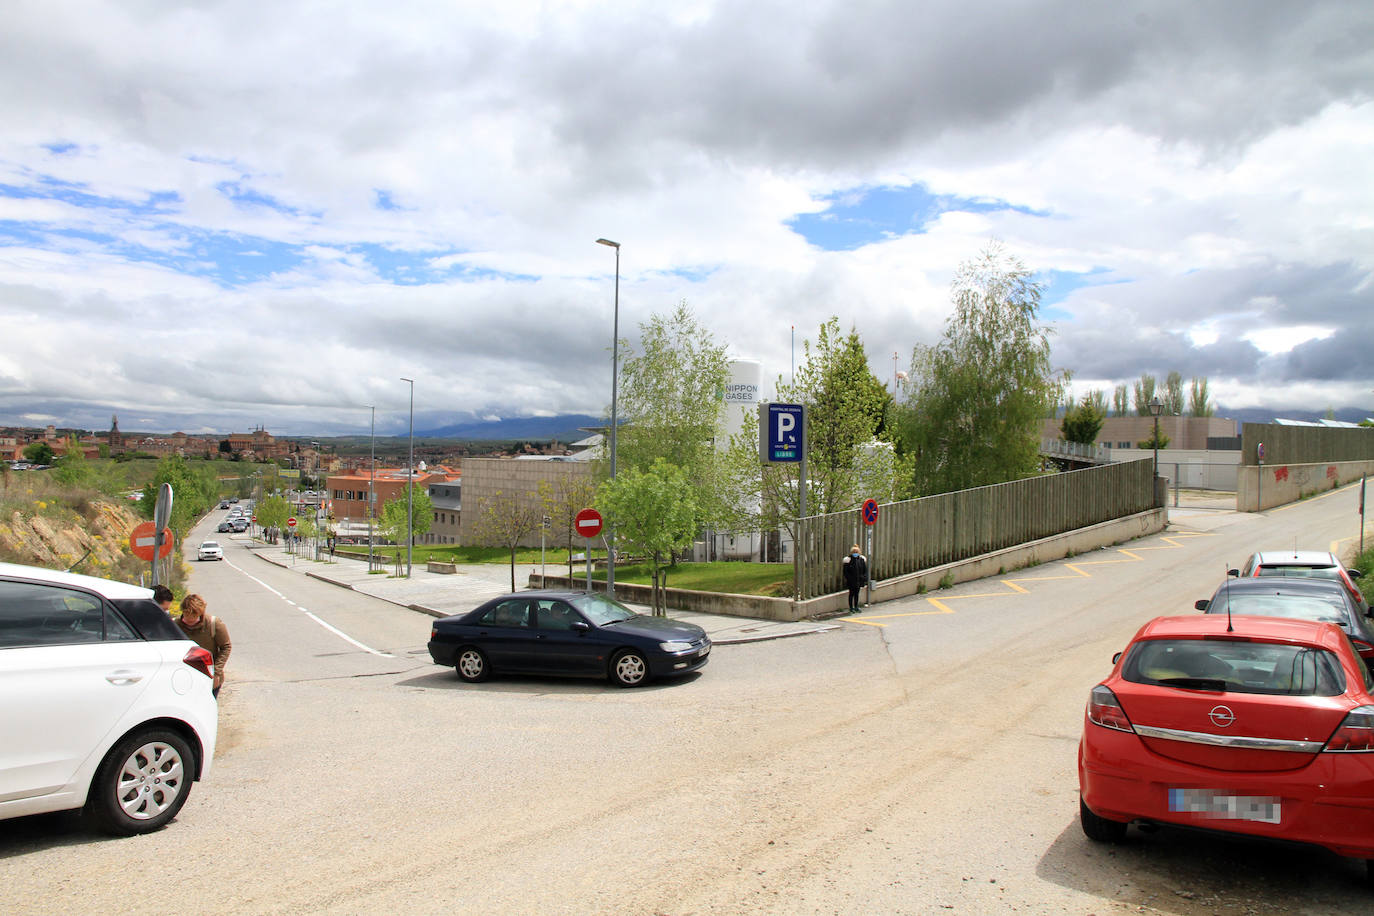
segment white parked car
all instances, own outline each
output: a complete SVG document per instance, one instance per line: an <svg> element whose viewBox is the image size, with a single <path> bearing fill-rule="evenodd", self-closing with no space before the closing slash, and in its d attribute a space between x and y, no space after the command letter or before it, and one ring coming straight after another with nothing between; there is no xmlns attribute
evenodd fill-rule
<svg viewBox="0 0 1374 916"><path fill-rule="evenodd" d="M221 546L215 541L205 541L200 544L197 550L197 558L199 561L212 560L223 560L224 558Z"/></svg>
<svg viewBox="0 0 1374 916"><path fill-rule="evenodd" d="M26 566L0 564L0 773L0 819L80 808L103 830L124 836L158 830L179 813L194 782L209 775L217 736L217 704L211 693L213 666L210 654L188 639L151 598L151 590L123 583Z"/></svg>

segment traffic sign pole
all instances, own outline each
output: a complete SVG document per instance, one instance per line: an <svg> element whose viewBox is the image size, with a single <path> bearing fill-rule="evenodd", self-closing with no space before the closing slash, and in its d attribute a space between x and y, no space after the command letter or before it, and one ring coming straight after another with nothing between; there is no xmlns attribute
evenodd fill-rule
<svg viewBox="0 0 1374 916"><path fill-rule="evenodd" d="M574 529L578 535L587 539L586 556L586 575L587 579L586 594L592 594L592 566L591 551L592 539L601 533L604 522L600 514L594 508L587 508L579 511L574 518ZM608 551L608 576L610 575L609 564L614 562L613 555ZM608 580L608 595L610 585Z"/></svg>

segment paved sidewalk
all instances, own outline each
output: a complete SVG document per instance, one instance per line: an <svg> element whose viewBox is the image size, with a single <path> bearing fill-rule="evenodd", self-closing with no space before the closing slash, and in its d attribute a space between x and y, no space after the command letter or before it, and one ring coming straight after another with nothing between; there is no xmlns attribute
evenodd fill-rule
<svg viewBox="0 0 1374 916"><path fill-rule="evenodd" d="M394 577L395 567L391 563L381 567L383 571L369 574L366 562L340 558L334 561L314 561L304 549L300 556L294 556L281 547L252 544L249 549L260 558L285 569L437 617L447 616L467 611L488 600L511 591L510 565L484 564L460 566L457 574L432 573L420 566L414 566L410 579ZM816 633L837 629L839 624L812 621L784 622L691 612L669 611L670 618L702 627L716 645L728 645ZM516 589L524 589L530 573L540 567L526 564L516 564ZM647 612L644 606L628 605L638 612ZM233 540L247 540L238 535Z"/></svg>

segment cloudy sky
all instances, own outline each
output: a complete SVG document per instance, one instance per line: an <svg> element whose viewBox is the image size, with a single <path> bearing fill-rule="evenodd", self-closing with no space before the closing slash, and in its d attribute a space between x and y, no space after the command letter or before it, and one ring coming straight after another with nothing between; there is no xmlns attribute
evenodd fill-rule
<svg viewBox="0 0 1374 916"><path fill-rule="evenodd" d="M379 434L404 431L411 376L419 429L485 416L604 412L609 401L614 255L597 237L621 242L621 336L684 299L733 355L761 360L771 382L827 316L858 328L879 379L941 334L954 268L997 238L1041 277L1057 367L1072 370L1079 392L1174 370L1209 377L1215 400L1229 407L1374 407L1374 5L1366 2L1061 2L586 2L296 2L292 0L10 0L0 33L0 424L106 427L113 412L124 430L366 433L374 404Z"/></svg>

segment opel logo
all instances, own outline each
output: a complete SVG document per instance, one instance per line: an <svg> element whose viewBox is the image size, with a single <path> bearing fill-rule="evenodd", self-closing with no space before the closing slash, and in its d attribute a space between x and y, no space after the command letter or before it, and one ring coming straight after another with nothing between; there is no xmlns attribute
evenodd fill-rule
<svg viewBox="0 0 1374 916"><path fill-rule="evenodd" d="M1209 714L1210 719L1218 728L1225 728L1230 726L1234 722L1235 717L1232 711L1226 706L1222 705L1218 705L1211 710Z"/></svg>

